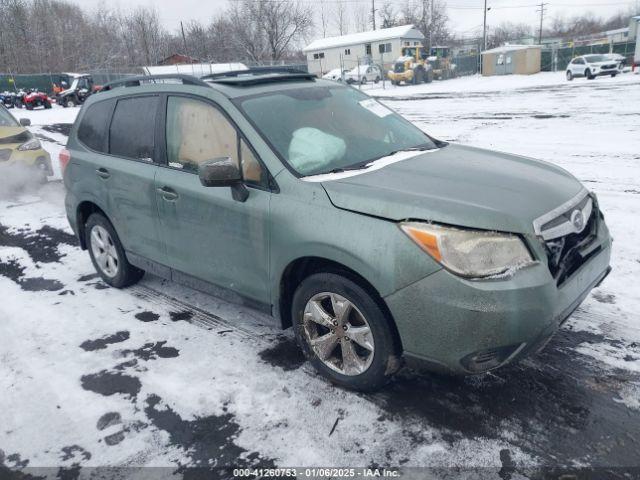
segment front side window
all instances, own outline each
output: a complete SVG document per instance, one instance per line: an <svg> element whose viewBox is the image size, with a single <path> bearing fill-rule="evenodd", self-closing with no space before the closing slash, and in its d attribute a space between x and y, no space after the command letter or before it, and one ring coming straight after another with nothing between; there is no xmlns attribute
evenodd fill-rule
<svg viewBox="0 0 640 480"><path fill-rule="evenodd" d="M166 139L167 143L167 158L170 166L197 173L200 163L218 158L229 157L238 165L237 138L237 133L234 127L219 110L210 104L189 98L183 97L169 97L167 107Z"/></svg>
<svg viewBox="0 0 640 480"><path fill-rule="evenodd" d="M340 86L292 89L236 99L237 105L284 161L301 176L320 174L347 168L354 168L391 154L396 151L416 148L425 149L437 148L435 143L422 131L375 100L350 87Z"/></svg>
<svg viewBox="0 0 640 480"><path fill-rule="evenodd" d="M78 139L85 145L95 151L106 153L108 152L108 135L109 122L113 108L113 100L107 100L90 105L84 114L78 129Z"/></svg>
<svg viewBox="0 0 640 480"><path fill-rule="evenodd" d="M138 96L118 100L111 123L110 130L109 152L113 155L134 159L148 161L153 161L154 157L155 130L158 101L158 96Z"/></svg>
<svg viewBox="0 0 640 480"><path fill-rule="evenodd" d="M168 162L171 167L194 173L197 173L200 164L206 161L227 157L232 159L241 169L245 183L250 185L267 186L267 173L243 138L239 138L236 128L224 115L219 109L208 103L185 97L169 97L167 107L166 137Z"/></svg>

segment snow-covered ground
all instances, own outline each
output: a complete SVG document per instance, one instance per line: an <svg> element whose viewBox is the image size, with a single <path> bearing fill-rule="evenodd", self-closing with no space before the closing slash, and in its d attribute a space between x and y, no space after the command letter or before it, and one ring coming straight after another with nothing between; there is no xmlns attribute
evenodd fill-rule
<svg viewBox="0 0 640 480"><path fill-rule="evenodd" d="M459 478L459 469L483 467L473 474L489 478L535 477L538 466L640 466L640 243L640 76L628 74L612 79L564 81L562 74L542 74L530 77L466 78L418 86L368 90L430 133L442 139L528 155L557 163L576 175L597 193L614 238L613 273L588 299L540 355L491 374L473 378L452 378L403 372L390 387L375 395L354 394L326 384L301 358L288 332L281 332L263 315L149 276L139 285L123 291L107 288L95 275L87 253L79 250L66 222L61 182L15 196L0 195L0 469L40 467L71 469L81 466L359 466L432 467L435 478ZM79 109L54 108L48 111L13 111L18 116L27 116L54 159L65 141L63 124L72 122Z"/></svg>

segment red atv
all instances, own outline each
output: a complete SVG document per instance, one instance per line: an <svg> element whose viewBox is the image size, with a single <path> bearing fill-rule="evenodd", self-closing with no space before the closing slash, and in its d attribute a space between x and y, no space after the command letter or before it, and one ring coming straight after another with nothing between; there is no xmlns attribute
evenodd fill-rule
<svg viewBox="0 0 640 480"><path fill-rule="evenodd" d="M20 100L21 100L19 108L23 105L28 110L33 110L34 108L42 106L46 109L52 108L51 100L46 93L38 91L37 89L31 89L30 91L25 93Z"/></svg>

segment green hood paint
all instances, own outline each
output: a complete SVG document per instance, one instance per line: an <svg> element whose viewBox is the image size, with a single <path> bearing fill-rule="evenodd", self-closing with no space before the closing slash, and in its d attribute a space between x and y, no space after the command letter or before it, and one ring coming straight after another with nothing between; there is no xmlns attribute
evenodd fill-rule
<svg viewBox="0 0 640 480"><path fill-rule="evenodd" d="M532 221L576 196L583 187L574 177L561 168L548 163L518 156L459 145L450 145L436 152L430 152L389 165L381 169L346 178L321 182L331 201L338 208L397 221L411 219L432 221L474 228L523 233L533 233Z"/></svg>

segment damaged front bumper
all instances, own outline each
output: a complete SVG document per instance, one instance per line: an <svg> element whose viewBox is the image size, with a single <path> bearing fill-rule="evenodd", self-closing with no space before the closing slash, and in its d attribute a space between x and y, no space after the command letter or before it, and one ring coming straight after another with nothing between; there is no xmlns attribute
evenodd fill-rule
<svg viewBox="0 0 640 480"><path fill-rule="evenodd" d="M477 281L464 279L444 270L440 270L417 282L386 297L385 300L393 316L401 338L406 362L411 367L448 373L463 374L481 373L509 363L541 349L594 288L607 276L610 270L611 240L606 224L601 222L596 239L600 247L597 255L592 256L559 287L545 262L541 262L517 272L510 278Z"/></svg>

